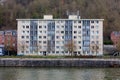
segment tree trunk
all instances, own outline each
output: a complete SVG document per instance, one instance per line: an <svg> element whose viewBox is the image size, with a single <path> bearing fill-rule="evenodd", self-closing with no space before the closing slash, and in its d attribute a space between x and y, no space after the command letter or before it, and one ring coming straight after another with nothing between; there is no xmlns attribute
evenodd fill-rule
<svg viewBox="0 0 120 80"><path fill-rule="evenodd" d="M9 55L9 49L8 51L8 57Z"/></svg>

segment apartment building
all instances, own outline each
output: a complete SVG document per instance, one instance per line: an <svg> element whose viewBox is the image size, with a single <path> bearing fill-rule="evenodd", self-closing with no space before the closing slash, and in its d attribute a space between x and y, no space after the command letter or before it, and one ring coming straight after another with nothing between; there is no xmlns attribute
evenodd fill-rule
<svg viewBox="0 0 120 80"><path fill-rule="evenodd" d="M17 19L17 26L18 38L17 36L18 44L17 42L18 46L17 52L18 50L18 55L70 55L70 51L66 45L70 44L71 42L74 46L73 53L77 55L88 55L99 56L103 55L103 19L81 19L80 16L74 15L70 15L69 14L68 19L54 19L52 15L44 15L44 18L42 19Z"/></svg>
<svg viewBox="0 0 120 80"><path fill-rule="evenodd" d="M16 51L17 49L17 31L15 30L7 30L3 31L0 31L0 55L4 55L6 53L4 52L8 50L11 51Z"/></svg>
<svg viewBox="0 0 120 80"><path fill-rule="evenodd" d="M110 36L112 41L115 47L120 39L120 32L118 31L114 31L110 33L112 34Z"/></svg>

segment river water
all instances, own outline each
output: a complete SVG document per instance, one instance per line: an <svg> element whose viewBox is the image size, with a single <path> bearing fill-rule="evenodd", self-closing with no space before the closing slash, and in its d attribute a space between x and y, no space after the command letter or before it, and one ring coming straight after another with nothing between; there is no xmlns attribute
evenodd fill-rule
<svg viewBox="0 0 120 80"><path fill-rule="evenodd" d="M17 68L13 67L15 68L11 68L5 67L7 68L0 68L0 80L120 80L120 68L102 68L104 69L100 68Z"/></svg>

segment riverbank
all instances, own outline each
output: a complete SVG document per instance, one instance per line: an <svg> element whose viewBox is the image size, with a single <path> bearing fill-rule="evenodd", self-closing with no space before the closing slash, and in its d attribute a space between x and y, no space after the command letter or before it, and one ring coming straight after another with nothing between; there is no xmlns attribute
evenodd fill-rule
<svg viewBox="0 0 120 80"><path fill-rule="evenodd" d="M36 58L0 58L0 67L88 67L103 68L116 67L120 67L120 59L101 59L95 58L91 59L83 58L82 59L76 58L71 58L63 59L65 58L61 59L63 58L59 59L50 59L46 58L48 59L43 58L39 59L39 58L34 59Z"/></svg>

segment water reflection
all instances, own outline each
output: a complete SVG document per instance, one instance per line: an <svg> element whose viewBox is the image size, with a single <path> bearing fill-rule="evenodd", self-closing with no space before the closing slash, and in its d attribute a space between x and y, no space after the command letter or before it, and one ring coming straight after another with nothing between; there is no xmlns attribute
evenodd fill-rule
<svg viewBox="0 0 120 80"><path fill-rule="evenodd" d="M78 68L54 68L56 69L52 68L0 68L0 80L120 80L120 70L119 68L99 69L100 68L94 69Z"/></svg>

